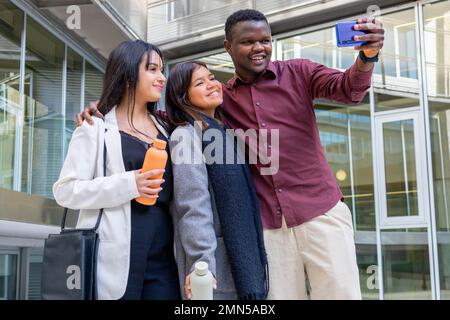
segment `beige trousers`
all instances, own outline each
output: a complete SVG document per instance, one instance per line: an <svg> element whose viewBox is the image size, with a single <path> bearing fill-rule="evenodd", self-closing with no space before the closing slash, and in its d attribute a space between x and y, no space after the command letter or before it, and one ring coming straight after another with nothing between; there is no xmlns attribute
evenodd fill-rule
<svg viewBox="0 0 450 320"><path fill-rule="evenodd" d="M293 228L288 228L283 217L281 229L264 230L265 245L268 257L269 269L269 292L268 299L274 300L337 299L361 299L359 275L356 258L351 212L344 202L339 201L333 208L324 214Z"/></svg>

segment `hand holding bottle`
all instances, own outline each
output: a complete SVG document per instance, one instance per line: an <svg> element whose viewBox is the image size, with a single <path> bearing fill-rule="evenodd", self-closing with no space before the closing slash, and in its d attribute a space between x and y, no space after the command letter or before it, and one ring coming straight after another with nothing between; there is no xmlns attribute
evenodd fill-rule
<svg viewBox="0 0 450 320"><path fill-rule="evenodd" d="M149 172L155 172L160 169L164 169L166 166L168 158L168 154L166 150L167 142L159 139L154 139L152 146L147 151L144 159L143 166L141 171L142 173ZM135 199L139 203L150 206L156 203L156 197L151 198L147 197L139 197ZM164 170L153 174L148 178L159 181L161 183L163 176ZM153 183L152 186L154 189L158 189L157 193L162 190L157 183ZM145 189L145 185L149 184L143 183ZM143 190L148 192L151 190Z"/></svg>
<svg viewBox="0 0 450 320"><path fill-rule="evenodd" d="M162 175L165 171L165 169L155 169L144 172L141 172L141 170L134 170L135 175L136 183L140 196L144 198L154 199L158 198L158 193L163 189L159 186L166 180L162 179L153 179Z"/></svg>
<svg viewBox="0 0 450 320"><path fill-rule="evenodd" d="M217 281L208 269L208 263L200 261L195 264L195 268L193 272L186 276L184 289L186 297L190 300L213 300L212 289L217 289Z"/></svg>

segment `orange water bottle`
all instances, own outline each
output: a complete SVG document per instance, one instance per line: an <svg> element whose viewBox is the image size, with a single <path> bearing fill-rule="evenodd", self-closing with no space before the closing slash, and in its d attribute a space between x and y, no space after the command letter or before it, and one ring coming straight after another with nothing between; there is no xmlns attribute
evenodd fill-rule
<svg viewBox="0 0 450 320"><path fill-rule="evenodd" d="M140 172L144 172L155 169L165 169L168 157L168 155L166 151L166 147L167 143L163 140L155 139L152 146L147 151L144 159L143 166ZM153 205L156 203L157 198L149 198L139 197L134 200L140 203L148 206ZM162 179L163 173L159 174L159 175L152 177L152 179ZM159 187L152 187L157 189Z"/></svg>

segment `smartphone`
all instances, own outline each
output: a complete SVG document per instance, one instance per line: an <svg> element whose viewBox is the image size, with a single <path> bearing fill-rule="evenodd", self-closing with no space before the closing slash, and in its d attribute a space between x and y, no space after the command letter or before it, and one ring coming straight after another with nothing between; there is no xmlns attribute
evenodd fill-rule
<svg viewBox="0 0 450 320"><path fill-rule="evenodd" d="M353 26L358 22L354 20L352 21L337 22L335 26L336 31L337 45L339 47L355 46L365 44L367 41L354 41L354 36L359 35L367 34L369 32L362 30L364 31L354 30Z"/></svg>

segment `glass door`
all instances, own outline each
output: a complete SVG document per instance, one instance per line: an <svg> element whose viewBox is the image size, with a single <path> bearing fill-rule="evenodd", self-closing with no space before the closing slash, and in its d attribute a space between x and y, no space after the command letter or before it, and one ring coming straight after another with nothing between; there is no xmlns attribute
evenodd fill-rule
<svg viewBox="0 0 450 320"><path fill-rule="evenodd" d="M383 299L433 299L433 274L431 266L429 221L427 177L423 121L419 107L404 108L385 112L376 112L374 116L374 126L376 137L375 149L376 179L379 241L378 245L379 259L382 275L382 286L381 295Z"/></svg>
<svg viewBox="0 0 450 320"><path fill-rule="evenodd" d="M417 227L426 227L428 219L425 213L424 185L426 181L426 167L423 144L422 126L419 120L419 111L390 113L375 117L375 125L378 136L377 151L379 166L379 176L380 224L380 228Z"/></svg>

